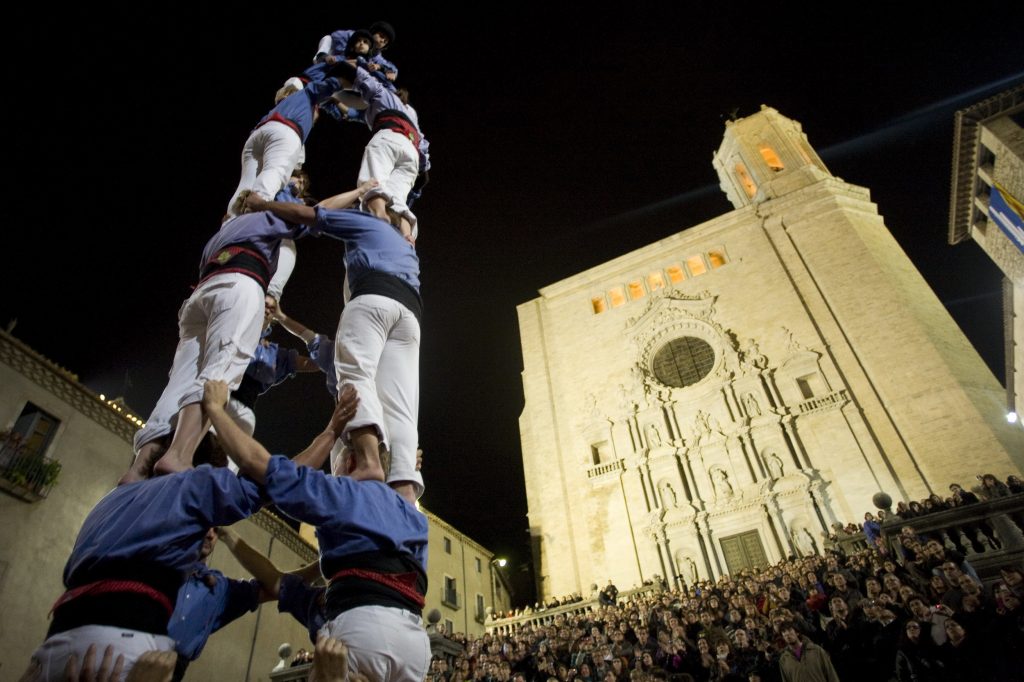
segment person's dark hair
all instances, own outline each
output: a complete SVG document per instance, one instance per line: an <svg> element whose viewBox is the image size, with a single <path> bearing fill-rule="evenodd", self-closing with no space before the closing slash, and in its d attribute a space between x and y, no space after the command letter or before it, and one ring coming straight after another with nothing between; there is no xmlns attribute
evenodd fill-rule
<svg viewBox="0 0 1024 682"><path fill-rule="evenodd" d="M385 49L392 46L394 44L396 35L393 27L388 22L378 21L370 25L369 32L371 35L375 33L382 33L388 38L388 44Z"/></svg>

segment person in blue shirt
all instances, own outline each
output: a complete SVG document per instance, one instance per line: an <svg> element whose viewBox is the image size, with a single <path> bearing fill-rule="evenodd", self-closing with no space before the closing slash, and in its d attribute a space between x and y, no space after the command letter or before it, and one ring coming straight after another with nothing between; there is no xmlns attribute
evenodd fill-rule
<svg viewBox="0 0 1024 682"><path fill-rule="evenodd" d="M203 382L210 378L224 379L234 388L238 387L258 345L261 331L269 323L267 288L276 274L283 242L319 234L317 228L288 223L270 213L249 213L226 221L207 243L200 262L199 283L179 311L179 340L167 385L142 429L137 432L134 439L135 461L120 481L129 482L145 479L155 468L161 473L185 470L190 466L192 455L209 426L199 409ZM335 198L339 205L354 203L376 183L370 182ZM173 439L168 447L164 441L173 431Z"/></svg>
<svg viewBox="0 0 1024 682"><path fill-rule="evenodd" d="M351 294L341 315L335 341L335 363L338 386L351 384L361 396L359 410L343 436L343 441L353 448L358 468L374 474L380 473L379 449L382 443L392 456L389 483L409 483L418 498L423 493L423 479L416 467L418 432L420 320L423 314L419 288L419 262L411 238L406 238L391 224L366 213L340 208L344 199L339 196L325 200L315 207L263 201L253 195L248 199L254 210L267 210L285 220L311 225L318 232L345 242L346 279Z"/></svg>
<svg viewBox="0 0 1024 682"><path fill-rule="evenodd" d="M358 180L364 182L371 178L377 179L380 185L366 195L362 204L375 216L384 220L397 219L403 234L414 239L418 232L417 219L406 202L419 176L430 170L429 145L420 128L417 113L398 94L387 89L364 68L345 62L336 64L336 72L345 88L354 88L367 106L362 115L374 134L364 149Z"/></svg>
<svg viewBox="0 0 1024 682"><path fill-rule="evenodd" d="M175 681L182 679L189 664L199 657L207 641L212 634L246 613L254 611L262 601L268 601L272 598L263 591L258 581L229 579L222 573L207 566L207 561L217 541L218 533L212 527L204 538L198 559L189 571L185 582L178 592L173 613L168 626L168 635L176 641L177 661L173 677Z"/></svg>
<svg viewBox="0 0 1024 682"><path fill-rule="evenodd" d="M218 432L223 448L247 476L262 484L269 498L287 515L315 526L320 550L320 570L329 581L324 600L327 634L347 644L352 671L383 682L424 679L431 655L429 641L420 621L426 591L427 519L416 509L414 492L409 484L386 485L382 482L387 468L386 452L381 461L383 471L373 472L358 468L353 457L343 459L335 475L299 465L280 455L271 456L261 445L237 427L223 408L229 395L225 383L213 380L205 384L203 404ZM325 457L341 429L333 422L313 443Z"/></svg>
<svg viewBox="0 0 1024 682"><path fill-rule="evenodd" d="M271 317L290 333L299 338L306 344L309 359L326 377L326 387L332 398L337 399L337 379L334 361L335 356L333 339L326 335L314 331L287 315L281 307L279 302L275 302L270 308Z"/></svg>
<svg viewBox="0 0 1024 682"><path fill-rule="evenodd" d="M151 650L172 651L176 646L167 632L177 595L200 553L204 540L211 526L234 523L258 511L262 503L257 485L224 469L203 464L186 471L120 485L99 501L84 521L64 570L65 591L52 608L53 617L46 640L32 656L40 671L40 680L52 682L64 681L64 667L71 655L82 661L90 645L101 651L110 644L116 655L123 656L125 674L143 652Z"/></svg>
<svg viewBox="0 0 1024 682"><path fill-rule="evenodd" d="M274 197L286 184L301 155L303 147L316 118L316 106L326 100L341 87L335 75L335 67L317 66L306 71L309 81L305 87L289 95L280 101L263 117L252 131L243 147L241 158L241 179L228 204L227 217L240 215L245 191L253 191L268 200Z"/></svg>

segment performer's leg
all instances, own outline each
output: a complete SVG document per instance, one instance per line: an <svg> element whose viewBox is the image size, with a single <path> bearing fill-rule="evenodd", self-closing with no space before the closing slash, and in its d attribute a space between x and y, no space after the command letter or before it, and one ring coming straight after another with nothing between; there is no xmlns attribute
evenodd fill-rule
<svg viewBox="0 0 1024 682"><path fill-rule="evenodd" d="M422 495L424 487L422 475L416 468L418 442L419 362L420 327L416 318L407 308L396 303L400 309L400 319L391 329L382 353L378 370L376 385L383 411L385 425L389 436L388 444L391 455L391 468L386 482L394 486L409 483L413 484L414 500Z"/></svg>
<svg viewBox="0 0 1024 682"><path fill-rule="evenodd" d="M251 189L267 201L273 201L277 193L286 186L292 172L296 166L302 151L302 141L296 132L284 124L274 121L261 126L260 130L264 131L258 150L260 161L260 167Z"/></svg>
<svg viewBox="0 0 1024 682"><path fill-rule="evenodd" d="M385 130L380 130L372 137L365 148L358 177L359 185L375 177L381 184L364 195L363 203L364 207L375 216L384 220L388 219L386 209L390 199L384 189L395 167L395 154L394 147L389 138L393 134Z"/></svg>
<svg viewBox="0 0 1024 682"><path fill-rule="evenodd" d="M155 473L168 473L189 469L195 449L210 426L202 413L201 404L204 383L209 380L223 380L233 390L238 387L258 342L264 316L265 307L263 291L255 281L244 275L232 273L217 276L204 284L193 296L197 301L182 322L183 330L202 339L198 366L189 385L179 400L178 422L174 438L166 454L157 463Z"/></svg>
<svg viewBox="0 0 1024 682"><path fill-rule="evenodd" d="M243 192L252 189L259 170L260 161L255 152L259 137L263 134L261 128L252 132L244 144L241 156L241 172L240 181L227 206L227 217L233 217L242 213L240 197Z"/></svg>
<svg viewBox="0 0 1024 682"><path fill-rule="evenodd" d="M376 377L380 359L394 316L387 303L394 303L390 298L374 295L365 295L350 300L343 311L335 341L335 363L339 388L351 383L359 395L359 404L355 415L347 426L343 439L352 445L357 472L384 480L384 473L380 463L379 448L381 442L387 443L383 412L376 386Z"/></svg>

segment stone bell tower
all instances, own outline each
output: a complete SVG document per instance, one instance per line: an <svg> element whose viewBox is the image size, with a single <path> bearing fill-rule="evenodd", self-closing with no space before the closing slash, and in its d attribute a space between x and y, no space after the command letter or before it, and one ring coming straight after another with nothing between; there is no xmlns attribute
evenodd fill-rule
<svg viewBox="0 0 1024 682"><path fill-rule="evenodd" d="M755 115L729 123L713 163L734 211L541 289L539 297L518 307L523 352L525 407L520 420L530 524L541 595L564 595L613 579L622 587L661 575L671 582L713 578L740 568L821 550L822 536L833 523L861 520L873 494L883 490L898 500L918 499L986 470L1004 477L1024 466L1024 436L1004 422L1001 388L886 228L866 190L831 176L798 125L767 106Z"/></svg>

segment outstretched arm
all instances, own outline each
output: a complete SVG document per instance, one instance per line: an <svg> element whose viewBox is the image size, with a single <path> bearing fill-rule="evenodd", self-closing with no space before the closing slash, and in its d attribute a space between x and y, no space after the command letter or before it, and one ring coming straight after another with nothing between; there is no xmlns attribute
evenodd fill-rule
<svg viewBox="0 0 1024 682"><path fill-rule="evenodd" d="M270 460L270 454L261 444L241 430L224 410L229 397L228 385L222 381L207 381L204 386L204 392L202 404L207 416L211 421L217 432L218 440L225 451L238 466L242 472L260 484L265 483L266 470Z"/></svg>
<svg viewBox="0 0 1024 682"><path fill-rule="evenodd" d="M310 343L317 334L299 322L287 316L280 307L280 303L274 300L272 305L269 301L266 306L270 312L273 319L277 321L290 333L302 339L306 344Z"/></svg>
<svg viewBox="0 0 1024 682"><path fill-rule="evenodd" d="M312 225L316 219L316 214L313 208L305 205L287 202L267 201L253 192L245 199L245 207L252 211L269 211L286 222L293 224Z"/></svg>
<svg viewBox="0 0 1024 682"><path fill-rule="evenodd" d="M367 192L379 185L378 180L371 178L354 189L343 193L338 194L323 200L318 205L323 208L330 209L342 209L350 207L360 200Z"/></svg>
<svg viewBox="0 0 1024 682"><path fill-rule="evenodd" d="M250 546L233 531L222 526L215 529L221 541L228 548L245 570L255 577L262 589L260 600L265 601L277 600L280 592L280 581L283 574L269 559Z"/></svg>
<svg viewBox="0 0 1024 682"><path fill-rule="evenodd" d="M305 450L294 457L293 461L298 465L308 466L315 469L321 468L329 455L337 439L341 437L345 427L354 415L359 401L355 389L350 385L346 385L339 396L336 406L329 423L323 432L317 436Z"/></svg>

